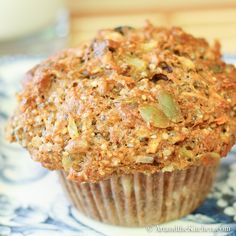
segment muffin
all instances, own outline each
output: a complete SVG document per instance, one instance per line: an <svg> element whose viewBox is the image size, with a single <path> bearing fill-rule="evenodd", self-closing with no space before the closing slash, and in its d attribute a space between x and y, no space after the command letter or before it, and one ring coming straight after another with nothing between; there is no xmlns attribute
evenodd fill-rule
<svg viewBox="0 0 236 236"><path fill-rule="evenodd" d="M148 22L144 27L137 29L125 26L99 31L93 40L85 43L76 48L65 50L36 66L27 73L23 82L23 89L18 95L18 106L7 127L7 133L10 141L19 143L28 150L34 160L51 170L56 170L60 176L62 185L77 209L87 216L106 223L127 226L142 226L157 224L179 218L191 212L200 205L211 188L220 159L228 153L236 140L236 68L232 65L224 63L221 58L220 46L217 41L212 47L203 39L194 37L177 27L169 28L155 27Z"/></svg>

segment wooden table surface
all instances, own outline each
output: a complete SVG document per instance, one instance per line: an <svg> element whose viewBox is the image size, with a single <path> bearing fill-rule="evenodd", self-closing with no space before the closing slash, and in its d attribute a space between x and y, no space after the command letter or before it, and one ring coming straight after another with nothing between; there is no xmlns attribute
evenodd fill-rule
<svg viewBox="0 0 236 236"><path fill-rule="evenodd" d="M144 25L144 21L147 19L156 25L167 26L181 26L187 31L199 37L205 37L209 42L213 42L215 39L219 39L222 45L222 51L226 54L236 54L236 0L227 0L223 1L217 0L185 0L181 1L173 0L160 1L154 0L120 0L116 1L108 0L68 0L67 4L68 4L70 11L71 26L70 33L70 46L76 46L80 42L92 38L94 34L98 29L123 25L138 26Z"/></svg>

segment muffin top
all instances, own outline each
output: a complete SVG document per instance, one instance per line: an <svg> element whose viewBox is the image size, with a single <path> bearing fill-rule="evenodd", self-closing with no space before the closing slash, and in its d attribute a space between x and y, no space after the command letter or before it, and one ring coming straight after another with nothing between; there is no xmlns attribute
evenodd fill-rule
<svg viewBox="0 0 236 236"><path fill-rule="evenodd" d="M27 74L23 82L23 89L18 95L18 107L10 121L7 131L10 141L17 141L29 151L33 159L40 162L49 169L65 170L69 179L81 182L94 182L107 178L113 174L126 174L139 172L152 173L159 171L168 171L184 169L193 165L205 165L214 163L227 154L235 142L236 134L236 68L232 65L226 64L221 60L220 46L217 41L212 47L203 39L194 37L186 33L182 29L175 27L168 29L159 27L155 27L148 23L145 27L136 29L129 27L118 27L99 31L93 40L76 48L66 50L52 57L33 68Z"/></svg>

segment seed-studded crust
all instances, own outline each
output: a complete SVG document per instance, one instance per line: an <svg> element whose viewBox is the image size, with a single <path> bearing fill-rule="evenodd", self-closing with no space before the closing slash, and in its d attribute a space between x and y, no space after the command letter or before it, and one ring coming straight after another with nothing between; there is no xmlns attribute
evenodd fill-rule
<svg viewBox="0 0 236 236"><path fill-rule="evenodd" d="M153 173L160 170L167 171L178 169L183 169L192 165L207 164L227 154L235 142L236 130L236 70L233 65L225 64L221 59L219 42L212 47L203 39L195 38L176 27L168 29L157 27L148 24L142 28L121 27L99 31L93 41L84 44L77 48L66 50L46 60L28 72L23 83L23 90L18 94L19 106L11 120L8 129L8 136L11 141L16 141L28 149L34 160L41 162L44 166L50 169L66 169L69 179L81 182L92 182L107 178L112 174L134 173L138 172Z"/></svg>

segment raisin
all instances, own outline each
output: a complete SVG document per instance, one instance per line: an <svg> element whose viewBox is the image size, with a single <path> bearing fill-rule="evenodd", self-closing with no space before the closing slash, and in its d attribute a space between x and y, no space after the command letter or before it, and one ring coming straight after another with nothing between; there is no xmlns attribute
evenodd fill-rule
<svg viewBox="0 0 236 236"><path fill-rule="evenodd" d="M159 66L164 70L168 72L168 73L172 73L173 71L172 67L171 67L165 62L160 62Z"/></svg>
<svg viewBox="0 0 236 236"><path fill-rule="evenodd" d="M123 35L125 35L125 33L126 31L134 29L133 27L127 26L120 26L115 28L114 27L114 31L115 31Z"/></svg>
<svg viewBox="0 0 236 236"><path fill-rule="evenodd" d="M151 81L155 83L159 81L159 80L163 80L168 81L169 80L167 76L163 74L159 73L160 74L154 74L151 79Z"/></svg>

